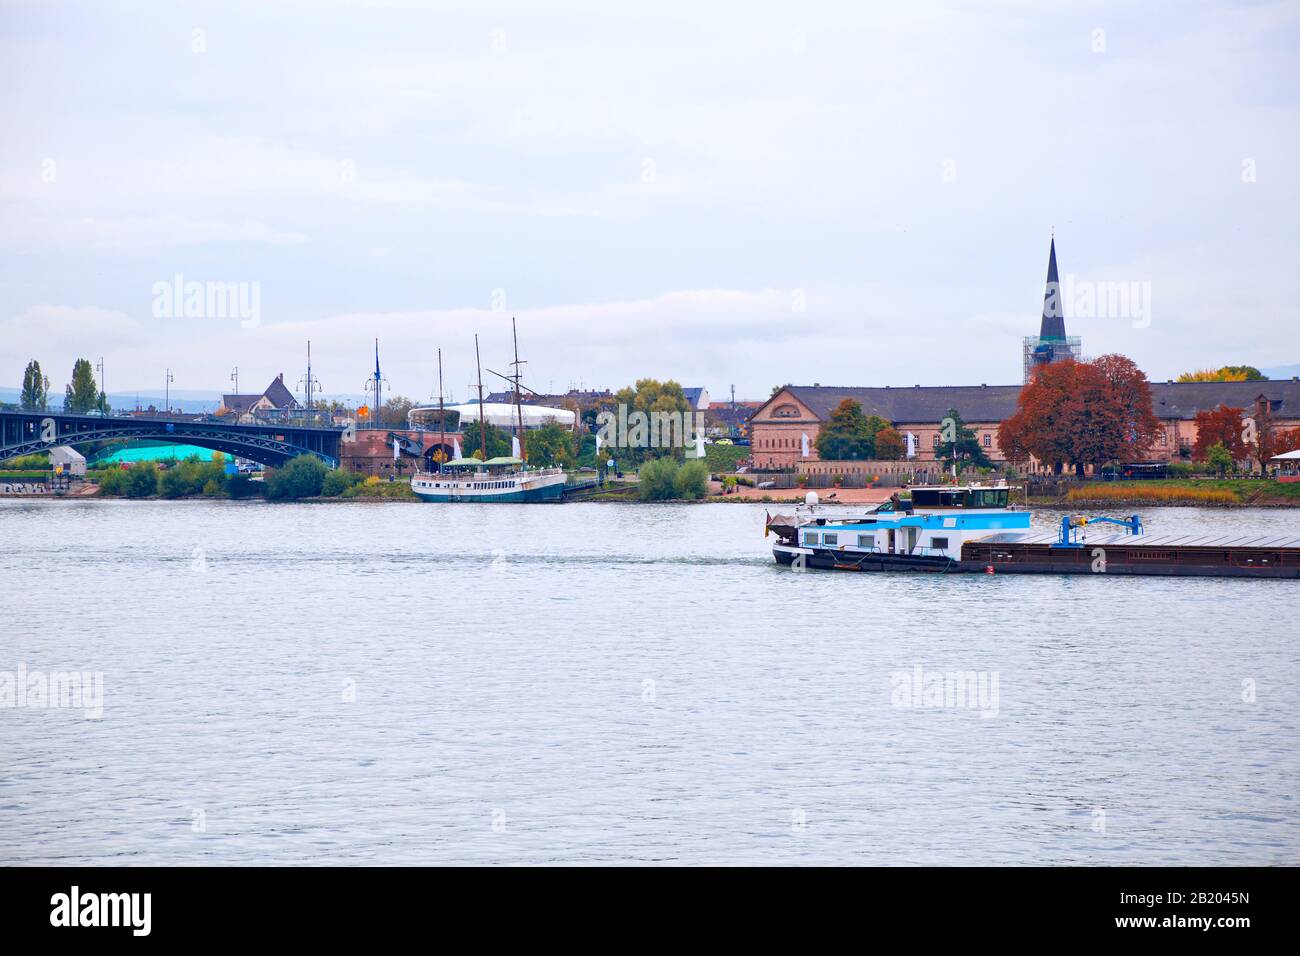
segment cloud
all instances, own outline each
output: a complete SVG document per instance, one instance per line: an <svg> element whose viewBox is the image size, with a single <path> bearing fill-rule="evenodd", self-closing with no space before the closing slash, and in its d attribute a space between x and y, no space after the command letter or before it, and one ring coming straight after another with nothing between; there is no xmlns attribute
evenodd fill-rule
<svg viewBox="0 0 1300 956"><path fill-rule="evenodd" d="M463 356L475 327L494 343L502 316L479 308L502 287L547 378L615 384L639 374L673 375L761 395L784 379L875 383L1015 381L1021 336L1036 330L1049 229L1056 226L1062 269L1086 277L1152 282L1152 327L1078 322L1086 353L1125 350L1158 377L1228 361L1277 366L1300 318L1293 232L1300 205L1300 110L1292 77L1299 10L1290 3L1192 5L1176 19L1135 5L918 4L610 4L567 0L553 5L358 4L322 19L308 5L220 4L123 21L113 3L87 11L75 32L42 5L23 6L0 39L0 78L8 93L0 160L0 315L20 316L49 302L92 303L134 318L147 309L149 284L167 276L262 281L265 318L258 331L191 323L157 327L116 361L148 380L183 362L222 385L221 363L295 364L309 336L342 390L356 390L369 338L384 337L398 388L424 381L437 343ZM204 53L190 46L197 17L207 34ZM115 348L89 330L82 349ZM805 289L806 312L792 308L794 289Z"/></svg>

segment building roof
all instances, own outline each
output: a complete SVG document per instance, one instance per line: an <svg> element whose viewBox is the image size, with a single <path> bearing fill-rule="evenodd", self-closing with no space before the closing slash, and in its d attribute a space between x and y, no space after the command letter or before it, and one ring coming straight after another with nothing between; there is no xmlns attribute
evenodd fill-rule
<svg viewBox="0 0 1300 956"><path fill-rule="evenodd" d="M293 408L299 407L300 404L283 381L283 373L280 373L268 386L263 393L252 394L248 393L226 394L222 395L222 404L227 410L241 415L250 411L264 396L276 409Z"/></svg>
<svg viewBox="0 0 1300 956"><path fill-rule="evenodd" d="M51 464L67 464L85 463L86 460L84 456L71 446L57 446L50 449L49 456Z"/></svg>
<svg viewBox="0 0 1300 956"><path fill-rule="evenodd" d="M950 409L956 409L965 421L1000 421L1014 414L1021 385L987 386L899 387L864 387L788 386L787 390L812 411L821 421L829 418L832 411L846 398L857 401L866 415L875 415L893 422L925 422L940 421Z"/></svg>
<svg viewBox="0 0 1300 956"><path fill-rule="evenodd" d="M1152 383L1153 407L1157 417L1191 419L1199 411L1210 411L1221 404L1250 410L1261 395L1268 400L1273 416L1287 419L1300 418L1300 382L1293 379L1284 381L1273 380L1232 382Z"/></svg>
<svg viewBox="0 0 1300 956"><path fill-rule="evenodd" d="M859 403L866 415L876 415L896 423L941 421L949 409L956 409L966 422L998 422L1015 413L1021 385L971 386L859 387L809 386L788 386L784 389L809 408L819 420L826 420L842 400L849 398ZM1192 420L1199 411L1211 410L1221 404L1250 409L1261 394L1269 401L1272 415L1280 419L1300 419L1300 381L1293 379L1286 381L1151 383L1153 410L1159 419Z"/></svg>
<svg viewBox="0 0 1300 956"><path fill-rule="evenodd" d="M525 428L536 428L553 421L563 427L573 429L577 418L571 410L556 408L550 406L524 405L518 409L513 404L485 402L483 406L483 416L489 424L504 428L514 428L518 417L521 413ZM479 406L477 402L446 406L446 411L453 411L459 414L462 427L479 422Z"/></svg>
<svg viewBox="0 0 1300 956"><path fill-rule="evenodd" d="M262 394L223 394L222 399L222 406L230 411L242 414L247 411L258 401L262 398Z"/></svg>
<svg viewBox="0 0 1300 956"><path fill-rule="evenodd" d="M299 403L293 394L283 382L283 373L280 373L265 390L263 394L277 409L296 407Z"/></svg>
<svg viewBox="0 0 1300 956"><path fill-rule="evenodd" d="M690 404L692 408L697 409L700 407L701 396L706 390L701 387L684 387L682 389L684 396Z"/></svg>

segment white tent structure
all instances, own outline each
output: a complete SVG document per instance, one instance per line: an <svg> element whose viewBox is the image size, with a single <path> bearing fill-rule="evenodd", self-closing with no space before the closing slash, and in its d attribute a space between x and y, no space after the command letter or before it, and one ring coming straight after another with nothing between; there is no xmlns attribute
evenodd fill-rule
<svg viewBox="0 0 1300 956"><path fill-rule="evenodd" d="M49 455L51 468L56 471L63 474L79 477L85 477L87 468L86 458L70 446L57 446L49 450Z"/></svg>
<svg viewBox="0 0 1300 956"><path fill-rule="evenodd" d="M1298 449L1273 456L1269 461L1281 465L1281 472L1283 476L1293 476L1300 475L1300 449Z"/></svg>
<svg viewBox="0 0 1300 956"><path fill-rule="evenodd" d="M572 410L525 404L521 406L524 429L537 429L551 422L572 431L576 423L576 415ZM508 429L517 426L519 411L513 403L483 403L483 417L489 425ZM447 411L458 412L463 429L468 423L477 424L479 420L479 403L472 402L463 404L446 406ZM422 408L412 410L412 415L427 410Z"/></svg>

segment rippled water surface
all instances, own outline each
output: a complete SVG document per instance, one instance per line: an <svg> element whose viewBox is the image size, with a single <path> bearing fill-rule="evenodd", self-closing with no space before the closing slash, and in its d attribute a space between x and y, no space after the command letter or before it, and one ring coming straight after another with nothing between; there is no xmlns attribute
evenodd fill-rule
<svg viewBox="0 0 1300 956"><path fill-rule="evenodd" d="M102 671L103 719L72 709L0 708L0 863L466 863L1231 864L1300 862L1300 713L1299 584L1277 581L795 573L775 567L762 534L763 505L607 505L517 506L83 501L0 501L0 671ZM974 670L997 678L996 707L902 707L891 674ZM1300 531L1299 512L1168 509L1144 513L1148 529Z"/></svg>

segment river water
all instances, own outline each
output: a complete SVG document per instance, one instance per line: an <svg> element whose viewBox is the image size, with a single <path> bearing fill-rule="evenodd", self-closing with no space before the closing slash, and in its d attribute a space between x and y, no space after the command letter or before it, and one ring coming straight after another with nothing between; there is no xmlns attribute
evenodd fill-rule
<svg viewBox="0 0 1300 956"><path fill-rule="evenodd" d="M83 501L0 501L0 673L102 672L102 717L90 706L0 708L0 863L229 864L665 863L816 864L1251 864L1300 862L1300 654L1296 625L1300 586L1287 581L796 573L773 565L759 504L522 506ZM1297 511L1157 509L1143 513L1148 529L1298 531ZM947 672L976 672L982 697L908 697Z"/></svg>

